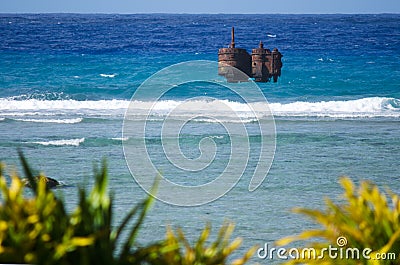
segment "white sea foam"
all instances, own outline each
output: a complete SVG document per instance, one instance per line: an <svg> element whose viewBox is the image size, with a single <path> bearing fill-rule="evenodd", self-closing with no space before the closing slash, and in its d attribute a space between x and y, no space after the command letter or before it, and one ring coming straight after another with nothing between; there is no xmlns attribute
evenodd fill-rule
<svg viewBox="0 0 400 265"><path fill-rule="evenodd" d="M400 100L392 98L373 97L369 98L364 98L355 100L341 101L331 101L309 102L296 102L284 104L278 103L271 103L270 106L274 115L281 116L308 116L325 117L348 118L371 117L400 117Z"/></svg>
<svg viewBox="0 0 400 265"><path fill-rule="evenodd" d="M196 100L192 101L191 104L185 104L183 108L179 108L179 111L174 111L174 114L183 117L192 115L192 113L200 113L211 122L210 117L214 117L219 118L223 117L227 118L248 119L248 122L252 122L257 117L268 115L268 107L274 115L279 116L308 117L327 117L346 118L369 117L400 117L400 100L392 98L372 97L362 99L343 101L332 101L306 102L300 101L289 103L270 103L269 105L265 102L256 102L247 104L225 100L216 100L212 101ZM152 115L165 115L175 108L176 108L183 102L175 101L160 101L153 105ZM142 110L150 107L151 102L133 102L132 106L137 114ZM225 106L233 111L228 111L225 107L221 109L221 106Z"/></svg>
<svg viewBox="0 0 400 265"><path fill-rule="evenodd" d="M13 116L26 116L30 115L51 116L62 114L76 114L99 115L108 115L123 114L128 106L130 101L122 100L102 100L92 101L62 100L41 100L35 99L17 100L10 98L0 98L0 112L2 115Z"/></svg>
<svg viewBox="0 0 400 265"><path fill-rule="evenodd" d="M49 145L56 146L78 146L85 141L85 138L79 138L75 139L65 139L59 140L45 141L41 141L33 142L31 143L47 146L51 146Z"/></svg>
<svg viewBox="0 0 400 265"><path fill-rule="evenodd" d="M248 104L226 100L211 100L199 99L187 101L163 100L157 102L145 101L111 100L86 101L66 100L38 100L34 99L22 100L0 99L0 112L3 117L19 116L21 120L35 122L72 123L82 122L82 117L94 115L99 116L123 116L129 106L129 118L136 119L159 119L167 116L180 118L193 117L200 119L217 119L237 121L241 119L250 121L268 114L268 106L275 116L311 117L329 117L346 118L369 117L400 117L400 100L395 98L373 97L353 100L308 102L304 101L298 101L286 103L273 102L268 105L266 102L255 102ZM42 118L56 115L66 115L66 118ZM39 117L32 120L31 115ZM30 116L24 120L23 116Z"/></svg>
<svg viewBox="0 0 400 265"><path fill-rule="evenodd" d="M216 118L199 118L193 119L194 122L213 123L222 123L226 122L231 123L248 123L257 122L257 119L255 118L243 118L237 117L233 118L227 117L220 117Z"/></svg>
<svg viewBox="0 0 400 265"><path fill-rule="evenodd" d="M210 136L210 138L215 139L222 139L225 137L222 135L216 135L214 136Z"/></svg>
<svg viewBox="0 0 400 265"><path fill-rule="evenodd" d="M83 118L62 119L21 119L17 118L19 119L15 119L13 120L27 122L45 123L51 123L68 124L73 124L82 122Z"/></svg>
<svg viewBox="0 0 400 265"><path fill-rule="evenodd" d="M100 74L101 77L112 78L113 78L117 75L115 74Z"/></svg>
<svg viewBox="0 0 400 265"><path fill-rule="evenodd" d="M324 58L320 58L316 60L322 62L326 61L330 62L334 62L334 60L330 58L322 59Z"/></svg>
<svg viewBox="0 0 400 265"><path fill-rule="evenodd" d="M277 35L275 34L268 34L266 35L270 38L276 38Z"/></svg>
<svg viewBox="0 0 400 265"><path fill-rule="evenodd" d="M0 122L5 120L5 118L0 118Z"/></svg>
<svg viewBox="0 0 400 265"><path fill-rule="evenodd" d="M112 138L111 139L111 140L120 141L128 141L129 139L129 137L114 137Z"/></svg>

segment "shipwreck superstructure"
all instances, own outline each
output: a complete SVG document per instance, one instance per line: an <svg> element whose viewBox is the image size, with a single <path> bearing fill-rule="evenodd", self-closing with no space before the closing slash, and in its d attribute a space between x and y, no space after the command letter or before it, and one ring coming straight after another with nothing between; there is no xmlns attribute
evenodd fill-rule
<svg viewBox="0 0 400 265"><path fill-rule="evenodd" d="M231 42L228 48L220 48L218 52L218 74L226 77L229 82L239 82L248 81L248 78L252 78L257 82L268 82L272 79L276 83L281 73L282 63L281 59L282 55L277 48L274 48L272 52L268 49L265 49L262 42L259 43L259 47L252 50L251 56L245 49L235 47L235 32L232 26L231 38ZM239 73L239 71L233 71L231 67L235 67L244 73Z"/></svg>

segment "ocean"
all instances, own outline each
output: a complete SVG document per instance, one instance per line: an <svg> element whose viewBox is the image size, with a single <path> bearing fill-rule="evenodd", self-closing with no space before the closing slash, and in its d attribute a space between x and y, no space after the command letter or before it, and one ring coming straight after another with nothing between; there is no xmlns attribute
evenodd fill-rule
<svg viewBox="0 0 400 265"><path fill-rule="evenodd" d="M73 209L77 201L77 187L91 187L93 167L106 157L110 175L109 186L115 197L114 213L116 225L132 206L147 195L132 176L131 171L154 175L142 157L149 157L151 164L169 180L179 185L200 186L211 182L228 167L241 178L224 195L192 207L188 198L177 198L179 206L157 201L147 217L140 235L142 244L163 238L167 225L181 227L191 240L197 237L207 222L212 222L214 235L225 219L234 222L236 226L234 235L244 238L243 249L256 244L262 245L315 226L306 219L291 212L292 207L323 208L326 195L340 202L341 189L338 183L339 176L348 175L355 181L367 179L400 194L399 169L400 149L400 14L362 15L234 15L142 14L138 15L66 14L0 14L0 160L6 163L10 172L15 168L21 172L16 150L21 149L34 169L39 170L65 184L56 190L65 200L69 209ZM166 67L191 61L216 63L218 49L229 45L232 25L236 33L236 46L251 51L261 41L271 50L276 47L283 55L282 75L276 83L257 83L260 94L252 94L252 89L244 99L226 87L224 80L173 84L172 89L155 100L152 95L160 91L156 84L135 94L144 82ZM264 132L252 113L246 112L247 104L274 114L268 117L270 140L266 157L261 155ZM259 165L264 165L266 177L253 192L248 191L252 176ZM168 118L179 132L162 134L163 124ZM236 150L240 157L247 157L246 164L232 160L231 150ZM169 156L166 147L173 149L184 156ZM126 125L134 123L138 133L128 131ZM136 158L129 157L130 166L124 158L128 149ZM139 128L147 125L144 142ZM180 159L189 161L188 165L179 165ZM247 83L232 84L239 89ZM153 111L147 116L145 111L153 106ZM266 263L255 256L252 261ZM196 71L189 67L187 72Z"/></svg>

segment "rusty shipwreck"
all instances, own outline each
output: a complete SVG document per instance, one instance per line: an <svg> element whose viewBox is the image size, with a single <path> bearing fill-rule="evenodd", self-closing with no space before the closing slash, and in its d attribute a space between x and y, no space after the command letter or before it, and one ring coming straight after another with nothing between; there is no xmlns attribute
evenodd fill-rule
<svg viewBox="0 0 400 265"><path fill-rule="evenodd" d="M228 82L244 82L251 78L256 82L268 82L272 79L276 83L281 73L282 63L281 59L282 55L276 47L271 51L268 49L264 48L263 43L260 41L258 48L252 49L251 56L244 48L235 48L235 34L234 29L232 26L231 37L231 42L228 48L220 48L218 52L218 74L225 77ZM239 69L240 71L233 70L232 67Z"/></svg>

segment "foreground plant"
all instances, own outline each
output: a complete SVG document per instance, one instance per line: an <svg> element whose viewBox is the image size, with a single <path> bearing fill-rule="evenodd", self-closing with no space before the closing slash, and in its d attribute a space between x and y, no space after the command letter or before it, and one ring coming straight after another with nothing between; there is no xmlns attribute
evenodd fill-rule
<svg viewBox="0 0 400 265"><path fill-rule="evenodd" d="M75 210L70 213L66 212L64 202L55 196L44 181L37 181L25 158L20 154L21 161L30 186L33 192L33 196L24 196L24 184L15 172L11 177L11 186L7 185L6 179L3 174L3 168L0 164L0 189L3 198L0 205L0 263L68 264L105 264L110 265L119 264L227 264L227 258L240 246L240 240L229 241L233 226L228 224L222 227L216 241L207 246L206 241L210 232L210 226L206 227L197 242L192 247L185 238L181 230L177 229L177 236L172 230L168 228L166 239L146 246L139 247L136 242L137 235L154 198L150 196L140 202L129 212L116 229L112 228L113 206L113 197L107 192L107 170L104 162L101 170L95 170L95 184L89 193L84 189L79 189L79 202ZM244 264L252 254L251 250L240 259L236 260L233 264ZM121 243L121 233L128 228L127 238Z"/></svg>
<svg viewBox="0 0 400 265"><path fill-rule="evenodd" d="M277 245L286 245L298 240L317 239L321 242L314 243L303 249L291 249L292 255L299 258L290 260L286 264L381 264L400 264L400 205L399 196L394 194L390 191L386 193L380 192L377 186L367 181L362 181L359 187L355 187L354 183L347 177L339 179L344 191L345 204L334 204L331 199L326 199L326 209L322 211L302 208L293 210L297 213L303 214L309 217L315 222L322 226L322 229L308 230L299 235L278 240Z"/></svg>
<svg viewBox="0 0 400 265"><path fill-rule="evenodd" d="M234 228L234 224L225 223L221 228L215 241L207 244L211 230L211 226L207 225L193 246L189 243L181 229L179 229L175 232L169 227L167 231L165 240L156 245L151 248L146 248L138 250L135 254L136 257L140 257L145 256L148 263L151 264L175 264L179 265L202 264L212 265L227 264L227 259L241 244L242 241L239 237L230 243L230 238ZM255 247L253 247L242 257L235 260L230 264L235 265L241 265L246 263L251 258L255 251Z"/></svg>
<svg viewBox="0 0 400 265"><path fill-rule="evenodd" d="M79 246L85 246L91 243L89 238L84 238L76 237L71 233L71 229L63 203L55 197L53 193L47 191L45 182L38 182L35 190L35 197L30 199L24 197L23 192L23 184L16 174L11 175L11 185L8 189L5 177L0 173L0 187L3 198L2 204L0 208L0 263L27 263L52 264L57 261L64 255L66 251L70 251Z"/></svg>

